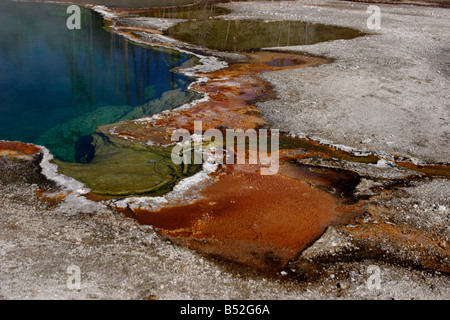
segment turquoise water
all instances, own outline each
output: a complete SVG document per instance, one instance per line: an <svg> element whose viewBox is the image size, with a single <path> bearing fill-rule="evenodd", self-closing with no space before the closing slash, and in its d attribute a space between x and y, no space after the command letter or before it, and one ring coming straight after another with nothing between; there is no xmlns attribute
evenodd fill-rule
<svg viewBox="0 0 450 320"><path fill-rule="evenodd" d="M68 30L65 23L69 16L66 12L67 4L21 3L0 0L0 139L27 142L44 145L60 160L72 162L85 162L89 160L90 144L90 136L97 126L146 115L136 111L138 107L161 97L164 92L178 89L185 91L191 79L169 70L192 58L188 55L166 49L138 46L127 41L122 37L104 30L101 16L87 9L82 9L82 30Z"/></svg>

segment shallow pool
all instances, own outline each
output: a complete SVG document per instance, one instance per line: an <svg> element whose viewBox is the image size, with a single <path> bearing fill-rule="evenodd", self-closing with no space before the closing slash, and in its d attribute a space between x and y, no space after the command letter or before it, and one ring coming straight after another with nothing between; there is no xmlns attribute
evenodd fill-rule
<svg viewBox="0 0 450 320"><path fill-rule="evenodd" d="M166 34L182 41L199 45L212 49L223 51L241 51L272 47L278 47L300 45L309 45L321 42L342 39L350 39L364 35L361 31L352 28L310 23L295 21L263 21L208 19L194 20L178 24L168 29Z"/></svg>

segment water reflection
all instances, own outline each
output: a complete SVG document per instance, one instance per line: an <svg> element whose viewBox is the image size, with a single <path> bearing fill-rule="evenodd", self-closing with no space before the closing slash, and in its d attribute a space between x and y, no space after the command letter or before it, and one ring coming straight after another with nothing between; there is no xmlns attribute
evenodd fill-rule
<svg viewBox="0 0 450 320"><path fill-rule="evenodd" d="M100 16L87 9L82 9L82 30L67 30L66 25L67 14L65 5L1 1L0 7L0 111L2 122L0 129L0 139L30 142L45 145L60 159L67 161L81 160L80 156L76 156L76 145L95 130L97 126L132 117L143 116L136 112L136 107L161 97L162 93L179 88L186 89L189 79L170 70L188 60L190 56L167 50L137 46L126 41L121 37L103 30L103 22Z"/></svg>
<svg viewBox="0 0 450 320"><path fill-rule="evenodd" d="M182 41L222 51L240 51L271 47L314 44L320 42L341 39L351 39L363 35L360 31L350 28L308 23L293 21L272 21L268 22L260 21L224 20L220 19L202 19L204 20L190 21L179 24L167 30L166 34Z"/></svg>

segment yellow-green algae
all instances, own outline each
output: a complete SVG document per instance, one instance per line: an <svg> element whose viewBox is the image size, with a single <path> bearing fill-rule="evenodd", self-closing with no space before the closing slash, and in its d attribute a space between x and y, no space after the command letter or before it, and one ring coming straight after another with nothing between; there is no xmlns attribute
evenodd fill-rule
<svg viewBox="0 0 450 320"><path fill-rule="evenodd" d="M87 164L61 162L56 160L60 173L70 176L83 183L95 194L106 196L123 197L137 195L145 195L158 196L170 191L179 180L195 173L201 169L201 165L190 165L186 167L174 164L171 158L172 147L159 147L149 146L119 138L107 133L111 126L99 127L97 134L93 134L93 143L95 147L95 154L93 160Z"/></svg>

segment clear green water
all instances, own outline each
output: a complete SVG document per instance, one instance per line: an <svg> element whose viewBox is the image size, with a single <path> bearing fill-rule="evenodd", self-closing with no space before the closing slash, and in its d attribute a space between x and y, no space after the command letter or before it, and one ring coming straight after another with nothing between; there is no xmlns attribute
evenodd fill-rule
<svg viewBox="0 0 450 320"><path fill-rule="evenodd" d="M90 136L98 126L123 120L144 116L162 110L152 110L151 106L141 107L158 99L165 92L178 89L185 91L191 80L184 76L170 71L192 57L170 50L138 46L127 41L123 37L104 31L102 17L90 10L82 9L82 30L68 30L65 23L69 16L66 12L67 5L36 3L20 3L0 0L0 140L14 140L44 145L60 160L71 162L87 162L93 150ZM166 105L169 109L177 105Z"/></svg>

